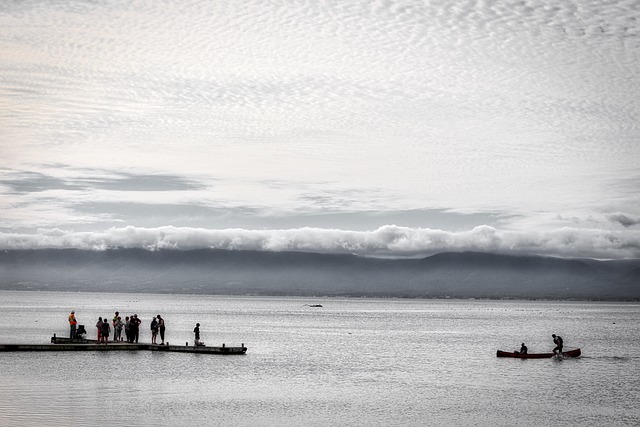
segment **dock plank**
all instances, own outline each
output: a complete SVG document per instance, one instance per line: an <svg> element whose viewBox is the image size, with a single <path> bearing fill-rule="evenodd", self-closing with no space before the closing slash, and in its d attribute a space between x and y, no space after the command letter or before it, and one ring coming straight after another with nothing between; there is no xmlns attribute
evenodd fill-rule
<svg viewBox="0 0 640 427"><path fill-rule="evenodd" d="M68 338L63 339L53 336L51 344L0 344L0 352L16 352L77 351L141 351L174 352L205 354L234 355L242 355L247 353L247 347L243 344L240 346L227 346L223 344L222 346L197 346L163 345L143 343L135 343L115 342L107 344L100 344L93 340L72 340Z"/></svg>

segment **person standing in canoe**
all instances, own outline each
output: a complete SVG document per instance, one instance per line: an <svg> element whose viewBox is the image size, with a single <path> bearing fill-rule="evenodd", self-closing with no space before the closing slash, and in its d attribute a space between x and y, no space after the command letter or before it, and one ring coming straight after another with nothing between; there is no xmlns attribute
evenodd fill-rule
<svg viewBox="0 0 640 427"><path fill-rule="evenodd" d="M553 341L556 346L553 350L554 355L555 354L561 354L563 349L563 338L558 335L557 337L554 333L553 335L552 333Z"/></svg>

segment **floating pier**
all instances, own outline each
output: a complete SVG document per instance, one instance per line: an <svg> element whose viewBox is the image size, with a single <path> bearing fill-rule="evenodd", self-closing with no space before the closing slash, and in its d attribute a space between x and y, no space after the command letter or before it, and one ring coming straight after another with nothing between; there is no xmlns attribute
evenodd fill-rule
<svg viewBox="0 0 640 427"><path fill-rule="evenodd" d="M184 346L178 345L170 345L168 342L164 345L143 343L111 342L107 344L99 343L95 340L91 340L80 338L73 339L58 337L55 334L51 339L51 344L0 344L0 352L34 352L57 351L142 351L175 352L206 354L231 355L241 355L246 354L247 348L244 343L239 346L227 346L223 343L222 346L189 346L186 342Z"/></svg>

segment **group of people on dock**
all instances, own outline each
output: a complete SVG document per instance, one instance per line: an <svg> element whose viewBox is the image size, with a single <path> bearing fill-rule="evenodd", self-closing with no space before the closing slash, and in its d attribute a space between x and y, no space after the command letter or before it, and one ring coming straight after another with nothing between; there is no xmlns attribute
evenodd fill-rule
<svg viewBox="0 0 640 427"><path fill-rule="evenodd" d="M118 311L116 311L110 325L108 319L100 317L96 324L98 340L99 343L107 344L111 330L112 328L114 332L113 342L123 342L122 331L124 330L127 343L138 343L142 321L136 313L129 316L125 316L124 322ZM165 327L165 321L159 313L158 315L153 317L150 323L150 327L152 336L152 343L157 345L157 336L160 332L161 341L160 345L164 345Z"/></svg>
<svg viewBox="0 0 640 427"><path fill-rule="evenodd" d="M125 317L124 321L117 310L110 323L107 317L100 317L95 325L97 330L97 342L107 344L112 330L113 332L113 342L121 342L125 341L131 343L138 343L142 321L136 313ZM152 343L157 345L157 336L160 335L161 342L160 345L164 345L166 328L164 318L159 314L151 319L150 324ZM77 328L78 322L75 315L75 311L71 311L68 319L70 327L70 338L76 338L78 333ZM125 337L121 336L124 329Z"/></svg>

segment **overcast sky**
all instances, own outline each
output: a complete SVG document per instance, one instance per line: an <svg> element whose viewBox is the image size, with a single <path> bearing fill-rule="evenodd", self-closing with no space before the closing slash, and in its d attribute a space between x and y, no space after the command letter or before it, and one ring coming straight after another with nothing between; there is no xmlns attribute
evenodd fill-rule
<svg viewBox="0 0 640 427"><path fill-rule="evenodd" d="M636 0L336 1L107 1L24 0L0 2L0 248L79 247L213 247L243 249L335 251L368 255L415 256L448 250L475 250L604 258L640 257L640 3Z"/></svg>

